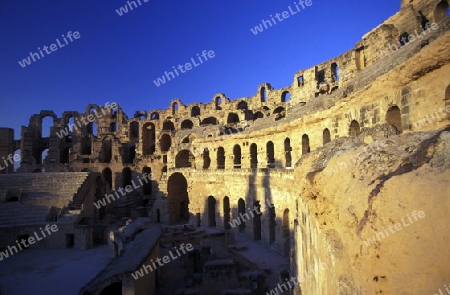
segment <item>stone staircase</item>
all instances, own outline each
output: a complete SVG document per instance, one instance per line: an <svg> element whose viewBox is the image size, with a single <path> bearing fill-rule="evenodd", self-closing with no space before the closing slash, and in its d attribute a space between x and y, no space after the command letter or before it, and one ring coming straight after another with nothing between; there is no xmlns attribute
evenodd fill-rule
<svg viewBox="0 0 450 295"><path fill-rule="evenodd" d="M88 178L89 172L63 172L61 173L34 173L10 174L0 175L0 227L6 227L33 224L44 222L48 219L51 212L56 218L64 217L69 221L77 217L80 210L69 210L69 205L76 199L83 200L83 189L83 185ZM10 199L14 196L14 202Z"/></svg>

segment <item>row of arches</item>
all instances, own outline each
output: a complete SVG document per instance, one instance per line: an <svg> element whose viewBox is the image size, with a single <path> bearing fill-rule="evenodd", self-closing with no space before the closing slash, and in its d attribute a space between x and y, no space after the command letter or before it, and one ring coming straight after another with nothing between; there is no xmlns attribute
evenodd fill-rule
<svg viewBox="0 0 450 295"><path fill-rule="evenodd" d="M132 185L133 175L133 173L130 167L126 167L121 170L120 176L122 180L120 184L122 188L124 188L128 185ZM113 188L113 175L112 170L108 167L107 167L102 170L102 175L104 180L108 186L112 191ZM147 182L143 181L142 189L143 193L147 195L151 195L152 193L152 185L151 180ZM146 174L150 177L152 172L151 168L146 166L142 170L142 175ZM117 177L119 177L119 173L117 173Z"/></svg>

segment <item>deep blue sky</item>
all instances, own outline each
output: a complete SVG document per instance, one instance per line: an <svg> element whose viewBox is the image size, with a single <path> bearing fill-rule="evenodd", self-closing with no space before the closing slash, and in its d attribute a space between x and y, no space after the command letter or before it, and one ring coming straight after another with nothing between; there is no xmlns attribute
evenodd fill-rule
<svg viewBox="0 0 450 295"><path fill-rule="evenodd" d="M366 33L377 26L400 9L400 0L363 1L359 0L329 1L312 0L313 5L255 36L249 30L271 15L286 10L289 5L294 6L294 0L230 0L222 1L200 0L179 1L163 0L150 0L121 17L115 11L128 2L123 0L48 0L44 1L28 0L0 0L0 127L14 127L16 140L20 137L20 126L28 125L29 117L42 109L52 110L59 116L66 110L83 111L89 103L103 105L107 102L118 102L130 118L136 110L166 109L173 98L180 98L184 104L195 102L210 102L216 93L222 92L232 99L253 95L261 83L267 82L278 88L290 85L295 72L325 61L350 49ZM216 57L163 85L157 88L152 81L179 64L184 64L204 50L214 50ZM45 45L49 46L69 31L78 31L82 37L23 68L17 63Z"/></svg>

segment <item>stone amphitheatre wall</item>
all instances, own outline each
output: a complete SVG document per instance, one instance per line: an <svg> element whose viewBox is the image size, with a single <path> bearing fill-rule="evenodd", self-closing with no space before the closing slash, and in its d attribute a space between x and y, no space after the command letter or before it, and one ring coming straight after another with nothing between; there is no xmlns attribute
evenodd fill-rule
<svg viewBox="0 0 450 295"><path fill-rule="evenodd" d="M131 119L121 110L89 104L83 113L65 112L60 119L52 111L44 111L31 117L28 127L22 127L21 140L13 144L20 147L22 159L21 172L31 172L44 167L46 171L99 171L113 188L123 187L124 179L136 178L144 172L152 172L153 186L146 193L152 195L153 201L150 213L157 221L175 223L190 217L189 222L228 229L228 221L235 220L258 205L263 215L247 219L244 226L230 228L235 232L243 232L291 258L290 272L299 275L306 272L312 276L302 283L303 294L433 294L446 283L450 273L445 261L450 261L449 253L444 248L450 239L445 227L449 220L445 213L449 208L449 130L444 130L450 121L450 57L448 46L450 39L447 1L411 1L403 1L399 12L368 33L348 52L314 67L296 72L291 85L280 89L273 89L269 83L260 84L255 95L231 100L221 93L214 95L211 102L185 105L178 99L173 99L166 110L137 111ZM415 211L425 211L426 217L397 233L366 247L364 241ZM57 134L67 126L70 116L76 121L91 114L95 117L95 124L85 124L60 139ZM404 33L421 32L427 21L438 24L419 40L409 42L400 48L399 39ZM47 116L53 117L54 126L49 138L41 138L41 120ZM41 165L41 152L48 148L48 156ZM319 270L320 262L328 265L327 270ZM389 46L398 46L400 50L388 51Z"/></svg>

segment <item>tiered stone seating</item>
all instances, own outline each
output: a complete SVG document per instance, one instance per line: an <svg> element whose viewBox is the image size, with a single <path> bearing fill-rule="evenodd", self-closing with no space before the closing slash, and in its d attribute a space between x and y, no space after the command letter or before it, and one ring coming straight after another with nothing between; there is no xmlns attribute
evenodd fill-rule
<svg viewBox="0 0 450 295"><path fill-rule="evenodd" d="M74 198L80 188L86 180L89 174L88 172L66 172L64 173L36 173L10 174L0 175L0 227L33 224L40 222L45 222L51 206L61 208ZM17 201L8 202L9 196L17 196L19 200Z"/></svg>

